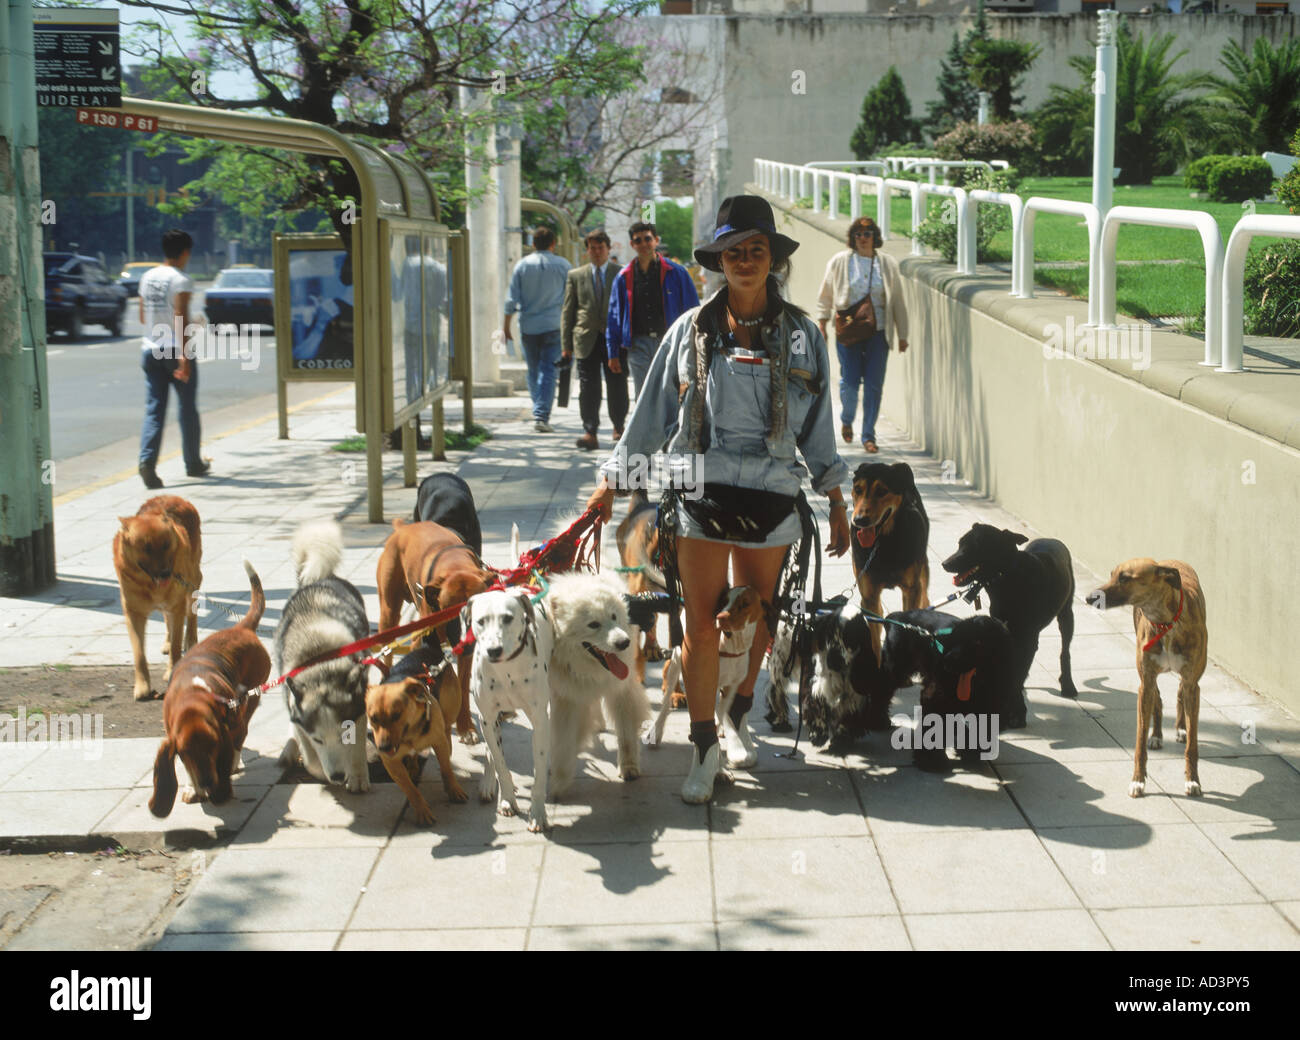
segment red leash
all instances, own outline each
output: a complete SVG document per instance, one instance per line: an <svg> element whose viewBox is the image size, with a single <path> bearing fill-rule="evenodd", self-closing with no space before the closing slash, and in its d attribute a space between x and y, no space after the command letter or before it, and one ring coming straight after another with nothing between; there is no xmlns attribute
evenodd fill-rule
<svg viewBox="0 0 1300 1040"><path fill-rule="evenodd" d="M1179 619L1183 610L1184 602L1184 592L1180 587L1180 599L1176 613L1171 621L1162 623L1152 623L1157 633L1143 646L1143 652L1150 652L1155 645L1159 643L1168 632L1172 629Z"/></svg>
<svg viewBox="0 0 1300 1040"><path fill-rule="evenodd" d="M498 579L493 588L504 588L523 584L535 569L551 572L568 570L575 565L591 565L593 558L598 571L601 521L595 507L587 511L565 531L543 544L524 553L518 565L510 570L497 572ZM413 633L436 627L458 616L464 601L405 624L320 654L281 676L247 691L243 696L256 697L283 684L309 668L393 641ZM467 632L453 652L458 656L474 641ZM374 657L365 659L362 664L380 664ZM237 706L237 702L229 702L232 708Z"/></svg>

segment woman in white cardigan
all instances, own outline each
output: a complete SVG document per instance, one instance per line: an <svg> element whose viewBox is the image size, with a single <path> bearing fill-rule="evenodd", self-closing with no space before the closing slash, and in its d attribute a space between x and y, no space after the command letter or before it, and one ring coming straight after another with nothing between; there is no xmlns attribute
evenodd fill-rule
<svg viewBox="0 0 1300 1040"><path fill-rule="evenodd" d="M879 230L872 218L860 217L850 225L848 233L849 248L833 256L828 264L818 299L818 321L824 337L832 313L856 307L870 291L878 330L869 340L851 345L836 344L840 367L841 435L846 443L852 443L859 384L863 389L863 420L861 441L866 452L877 453L875 426L880 407L888 353L896 339L900 353L907 349L908 323L901 290L899 266L894 259L878 251L883 241Z"/></svg>

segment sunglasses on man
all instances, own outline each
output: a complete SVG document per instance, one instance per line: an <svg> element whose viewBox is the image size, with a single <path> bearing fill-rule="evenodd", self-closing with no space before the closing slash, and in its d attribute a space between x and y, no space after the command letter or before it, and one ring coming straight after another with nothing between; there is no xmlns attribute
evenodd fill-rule
<svg viewBox="0 0 1300 1040"><path fill-rule="evenodd" d="M651 243L655 240L652 235L638 235L631 239L632 244L636 245L640 244Z"/></svg>

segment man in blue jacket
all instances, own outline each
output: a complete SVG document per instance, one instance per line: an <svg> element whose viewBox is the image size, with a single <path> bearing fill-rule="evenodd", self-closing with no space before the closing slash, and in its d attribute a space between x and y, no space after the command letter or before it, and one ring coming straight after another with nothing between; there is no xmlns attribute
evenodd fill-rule
<svg viewBox="0 0 1300 1040"><path fill-rule="evenodd" d="M534 428L537 433L553 433L549 420L555 396L558 364L561 358L561 314L567 276L571 266L567 260L555 254L556 235L546 226L539 226L533 233L533 252L519 261L512 275L503 324L504 340L512 340L511 319L515 312L520 312L520 329L528 372L528 383L533 406Z"/></svg>
<svg viewBox="0 0 1300 1040"><path fill-rule="evenodd" d="M693 281L684 267L657 254L660 239L653 223L639 222L631 226L628 233L637 257L617 274L611 291L606 336L606 349L611 371L619 372L619 349L626 349L637 395L663 335L682 313L700 304Z"/></svg>

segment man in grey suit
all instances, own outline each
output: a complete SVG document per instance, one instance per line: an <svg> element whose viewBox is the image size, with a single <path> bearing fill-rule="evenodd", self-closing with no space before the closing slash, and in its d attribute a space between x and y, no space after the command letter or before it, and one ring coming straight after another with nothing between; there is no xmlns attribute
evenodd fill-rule
<svg viewBox="0 0 1300 1040"><path fill-rule="evenodd" d="M591 451L599 447L598 437L602 370L608 393L608 408L615 442L621 437L629 405L626 351L614 358L607 358L605 333L611 289L617 270L609 261L610 240L604 231L593 231L584 238L590 262L568 272L563 303L561 327L563 359L576 357L579 380L579 407L585 433L577 440L577 447Z"/></svg>

